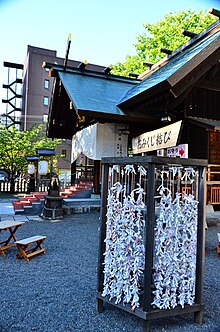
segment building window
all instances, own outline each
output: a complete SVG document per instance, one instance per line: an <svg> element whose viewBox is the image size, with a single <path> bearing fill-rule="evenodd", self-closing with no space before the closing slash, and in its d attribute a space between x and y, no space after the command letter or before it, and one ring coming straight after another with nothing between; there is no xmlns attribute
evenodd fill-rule
<svg viewBox="0 0 220 332"><path fill-rule="evenodd" d="M67 150L62 150L62 151L61 155L62 153L62 157L66 158L67 154Z"/></svg>
<svg viewBox="0 0 220 332"><path fill-rule="evenodd" d="M49 89L49 82L50 84L49 80L45 79L44 82L44 87L45 89Z"/></svg>
<svg viewBox="0 0 220 332"><path fill-rule="evenodd" d="M42 118L44 124L45 123L48 121L48 114L43 114L43 120Z"/></svg>
<svg viewBox="0 0 220 332"><path fill-rule="evenodd" d="M43 102L44 106L48 106L49 102L49 98L45 96Z"/></svg>

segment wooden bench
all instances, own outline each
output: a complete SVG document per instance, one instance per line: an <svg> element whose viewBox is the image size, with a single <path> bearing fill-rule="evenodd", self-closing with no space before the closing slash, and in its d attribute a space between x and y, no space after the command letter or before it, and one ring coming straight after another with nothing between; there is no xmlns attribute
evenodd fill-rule
<svg viewBox="0 0 220 332"><path fill-rule="evenodd" d="M48 237L46 236L35 236L27 238L15 242L16 245L19 250L19 252L16 256L16 260L17 259L22 256L25 260L25 261L29 261L29 257L31 257L41 253L46 254L45 250L42 246L42 242ZM28 247L33 244L34 244L35 244L35 246L31 248Z"/></svg>

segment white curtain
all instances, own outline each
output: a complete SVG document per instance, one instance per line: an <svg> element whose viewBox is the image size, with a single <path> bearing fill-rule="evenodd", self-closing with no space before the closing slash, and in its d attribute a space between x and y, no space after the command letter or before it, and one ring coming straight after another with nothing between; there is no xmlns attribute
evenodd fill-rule
<svg viewBox="0 0 220 332"><path fill-rule="evenodd" d="M128 136L121 133L121 130L125 130L125 125L111 124L108 123L104 124L97 123L97 124L92 125L75 134L72 139L72 162L76 160L81 153L82 153L89 158L95 160L101 160L102 157L106 157L127 156L127 140Z"/></svg>
<svg viewBox="0 0 220 332"><path fill-rule="evenodd" d="M92 125L78 132L73 136L72 141L72 162L76 160L80 154L81 152L86 156L91 159L93 159L96 141L96 125Z"/></svg>

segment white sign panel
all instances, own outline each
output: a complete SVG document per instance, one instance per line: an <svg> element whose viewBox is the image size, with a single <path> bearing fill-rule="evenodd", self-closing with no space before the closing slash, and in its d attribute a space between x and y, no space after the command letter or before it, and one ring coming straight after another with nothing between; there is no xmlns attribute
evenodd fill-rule
<svg viewBox="0 0 220 332"><path fill-rule="evenodd" d="M182 121L179 121L175 123L159 129L149 132L143 134L133 139L132 140L132 149L134 154L142 153L165 148L176 146L177 141Z"/></svg>
<svg viewBox="0 0 220 332"><path fill-rule="evenodd" d="M167 156L169 157L173 157L188 158L188 144L183 144L170 148L167 149Z"/></svg>
<svg viewBox="0 0 220 332"><path fill-rule="evenodd" d="M166 156L165 155L165 150L163 149L159 149L161 150L157 150L157 156L162 157Z"/></svg>

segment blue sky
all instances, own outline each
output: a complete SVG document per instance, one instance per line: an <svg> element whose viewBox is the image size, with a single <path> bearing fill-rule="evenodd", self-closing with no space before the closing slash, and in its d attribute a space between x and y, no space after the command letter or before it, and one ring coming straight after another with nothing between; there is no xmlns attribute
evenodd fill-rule
<svg viewBox="0 0 220 332"><path fill-rule="evenodd" d="M144 32L143 23L152 23L162 19L164 15L170 12L176 12L190 8L196 11L203 10L213 7L220 9L220 0L109 0L59 0L0 0L0 18L1 40L0 65L0 83L6 80L3 64L4 61L19 63L24 63L25 56L27 51L27 45L29 45L56 50L59 57L64 57L66 49L68 34L72 33L72 40L69 58L81 61L86 60L91 63L94 63L106 66L117 63L119 61L123 62L127 54L132 55L135 50L133 45L136 41L136 36Z"/></svg>

